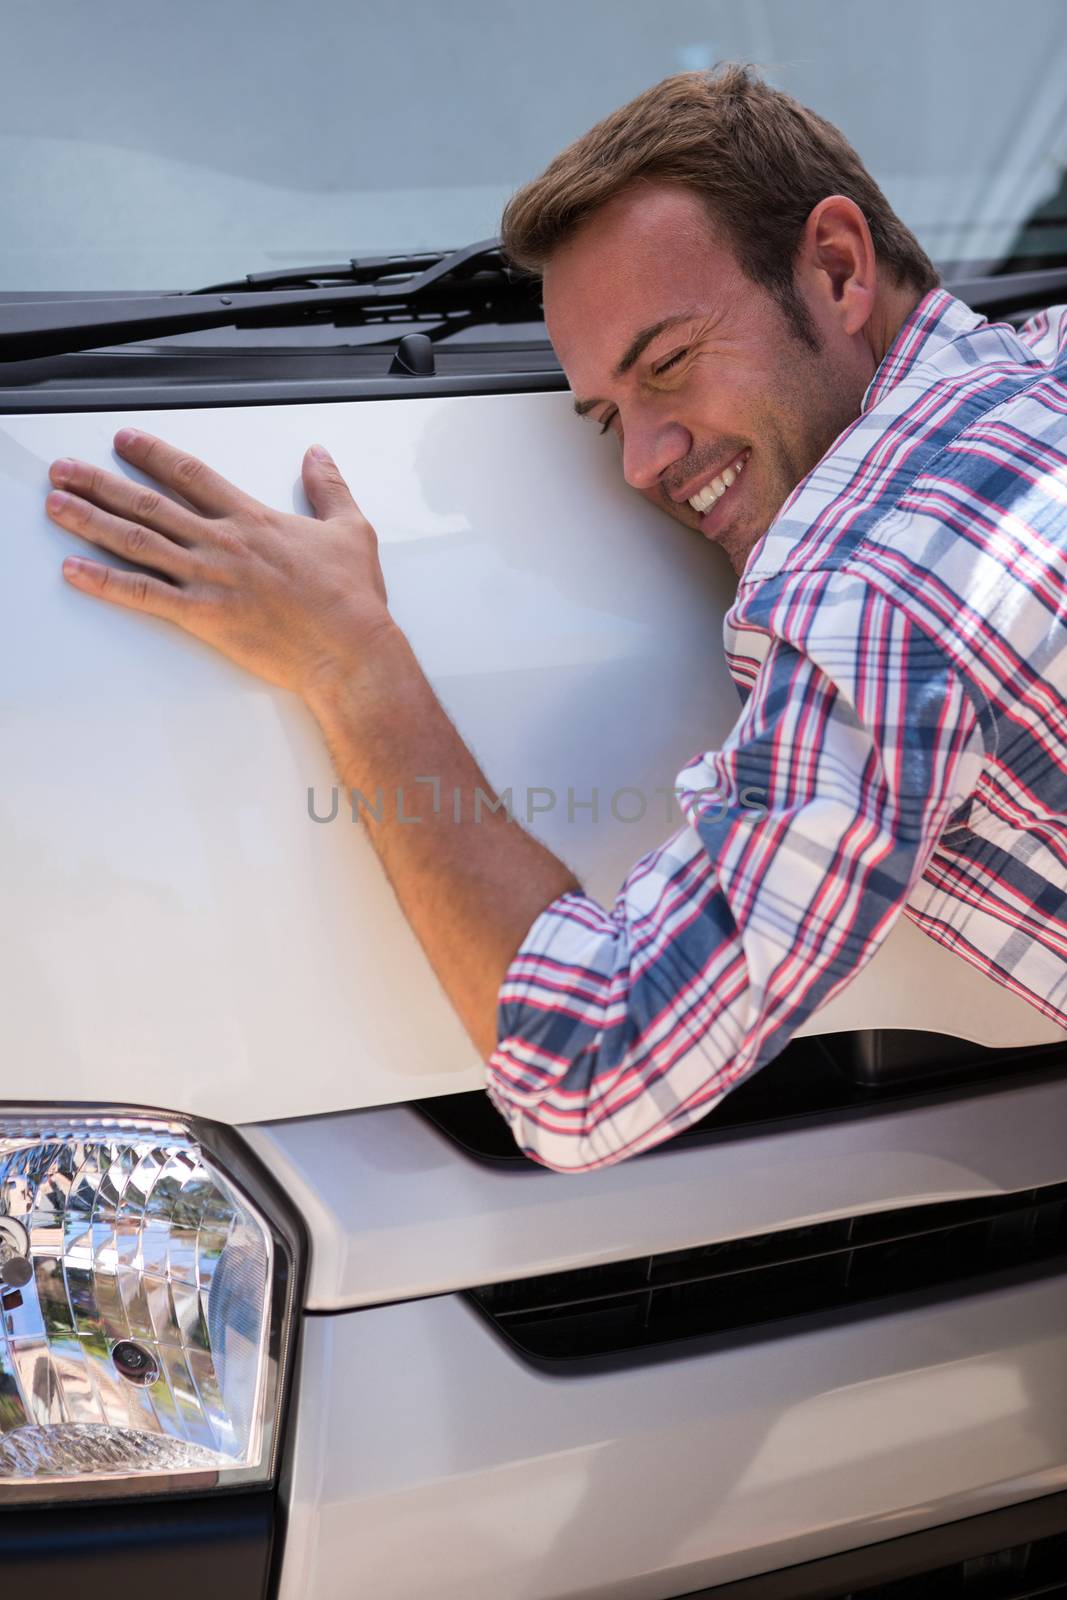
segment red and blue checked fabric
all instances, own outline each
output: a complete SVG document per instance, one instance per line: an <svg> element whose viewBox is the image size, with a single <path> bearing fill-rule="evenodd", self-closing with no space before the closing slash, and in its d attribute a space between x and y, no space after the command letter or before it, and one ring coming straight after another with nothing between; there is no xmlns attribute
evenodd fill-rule
<svg viewBox="0 0 1067 1600"><path fill-rule="evenodd" d="M594 1170L658 1145L701 1118L739 1083L776 1056L801 1024L861 971L901 915L1067 1029L1067 306L1037 315L1020 330L986 321L941 289L923 297L877 370L855 421L793 493L751 554L723 628L727 659L744 704L724 747L697 755L676 780L685 827L631 869L610 911L577 890L560 896L538 916L510 965L498 997L498 1045L488 1062L487 1093L530 1158L558 1171Z"/></svg>

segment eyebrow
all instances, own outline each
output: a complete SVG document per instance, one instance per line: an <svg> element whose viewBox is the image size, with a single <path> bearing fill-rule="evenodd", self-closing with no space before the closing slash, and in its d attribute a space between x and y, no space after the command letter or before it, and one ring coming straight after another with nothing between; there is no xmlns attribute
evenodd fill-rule
<svg viewBox="0 0 1067 1600"><path fill-rule="evenodd" d="M649 344L661 333L673 326L695 320L700 313L688 311L661 320L643 329L634 337L614 371L613 376L619 378L625 375L635 364ZM574 402L573 408L576 416L583 417L596 406L603 403L600 399L594 398Z"/></svg>

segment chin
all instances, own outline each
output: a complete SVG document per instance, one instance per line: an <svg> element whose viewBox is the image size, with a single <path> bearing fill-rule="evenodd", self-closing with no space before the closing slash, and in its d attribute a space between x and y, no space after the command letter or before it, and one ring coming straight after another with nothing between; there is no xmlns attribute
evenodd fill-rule
<svg viewBox="0 0 1067 1600"><path fill-rule="evenodd" d="M719 536L709 541L719 546L729 561L736 575L740 577L750 555L762 538L766 528L756 530L741 528L728 528L722 530Z"/></svg>

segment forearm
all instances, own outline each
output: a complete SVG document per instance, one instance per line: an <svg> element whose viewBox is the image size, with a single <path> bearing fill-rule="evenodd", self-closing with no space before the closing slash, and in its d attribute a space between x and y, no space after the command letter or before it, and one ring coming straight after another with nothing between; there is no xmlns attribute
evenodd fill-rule
<svg viewBox="0 0 1067 1600"><path fill-rule="evenodd" d="M493 811L494 791L441 706L402 633L392 629L350 670L331 671L307 695L307 702L321 727L342 785L364 797L365 828L407 918L479 1052L486 1058L496 1045L496 997L511 960L537 915L561 893L581 887L569 869L500 809Z"/></svg>

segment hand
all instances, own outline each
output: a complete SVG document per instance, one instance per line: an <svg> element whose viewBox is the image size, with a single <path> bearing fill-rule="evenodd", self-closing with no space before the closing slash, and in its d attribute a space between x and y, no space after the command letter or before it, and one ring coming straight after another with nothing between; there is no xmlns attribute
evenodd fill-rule
<svg viewBox="0 0 1067 1600"><path fill-rule="evenodd" d="M271 683L305 695L340 663L358 661L380 634L394 634L373 528L360 512L333 460L317 445L304 454L302 478L315 518L284 514L257 502L193 457L148 434L124 428L115 437L115 450L124 459L182 497L191 509L156 491L78 461L53 461L49 477L59 492L49 493L45 505L51 520L95 545L148 570L134 573L74 557L63 562L64 577L80 590L117 604L170 620Z"/></svg>

